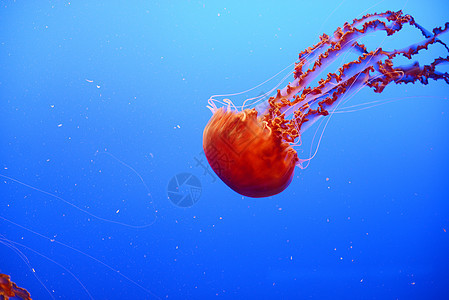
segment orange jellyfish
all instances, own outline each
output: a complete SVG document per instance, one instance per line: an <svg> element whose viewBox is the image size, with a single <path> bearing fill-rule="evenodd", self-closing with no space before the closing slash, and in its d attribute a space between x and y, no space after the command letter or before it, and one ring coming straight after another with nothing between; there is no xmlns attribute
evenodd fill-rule
<svg viewBox="0 0 449 300"><path fill-rule="evenodd" d="M302 168L312 158L300 159L292 146L297 146L301 139L301 134L322 116L327 116L335 110L349 92L356 92L365 86L373 88L375 93L381 93L389 83L414 83L418 81L426 86L428 79L445 80L449 85L449 74L437 71L436 67L440 64L449 62L449 56L436 58L430 64L421 66L417 61L407 65L395 66L392 59L400 55L409 59L430 45L439 43L449 51L449 47L437 37L449 30L449 21L443 28L437 27L431 33L415 22L411 15L402 15L402 11L394 12L388 11L384 13L368 14L336 30L332 36L323 34L317 44L301 52L293 72L294 80L282 89L277 89L277 95L269 98L265 104L245 109L245 103L240 111L228 98L222 101L223 107L217 107L217 100L211 97L208 106L213 115L204 129L203 138L203 146L208 162L217 175L232 189L242 195L252 197L267 197L280 193L289 185L293 177L295 166ZM371 51L358 41L372 32L385 31L388 37L400 31L406 24L417 28L424 37L421 41L400 49L388 51L379 47ZM315 88L311 86L321 73L342 55L350 51L357 51L359 58L344 64L334 73L328 73L317 81Z"/></svg>

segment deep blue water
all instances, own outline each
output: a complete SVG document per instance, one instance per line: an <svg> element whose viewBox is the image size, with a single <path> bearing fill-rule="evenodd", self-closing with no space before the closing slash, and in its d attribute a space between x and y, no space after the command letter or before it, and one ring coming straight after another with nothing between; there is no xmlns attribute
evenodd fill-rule
<svg viewBox="0 0 449 300"><path fill-rule="evenodd" d="M10 274L14 282L30 291L33 299L222 299L447 299L449 292L449 155L449 86L444 81L410 85L389 85L381 95L367 88L351 99L349 105L377 101L385 104L358 112L333 115L325 131L318 153L306 170L297 169L292 184L280 195L262 199L251 199L236 194L213 175L208 174L198 161L207 166L202 150L202 131L212 113L205 106L210 95L238 92L255 86L295 61L299 52L317 42L323 32L330 34L343 23L368 12L402 9L429 30L449 20L448 1L350 1L290 1L281 3L257 1L231 1L219 3L193 1L0 1L0 273ZM193 174L201 183L201 194L195 193L195 205L185 208L174 205L167 196L170 179L181 173ZM419 32L410 29L410 33L395 40L401 48L422 39ZM423 63L446 53L438 44L417 59ZM262 93L273 87L267 84L255 91Z"/></svg>

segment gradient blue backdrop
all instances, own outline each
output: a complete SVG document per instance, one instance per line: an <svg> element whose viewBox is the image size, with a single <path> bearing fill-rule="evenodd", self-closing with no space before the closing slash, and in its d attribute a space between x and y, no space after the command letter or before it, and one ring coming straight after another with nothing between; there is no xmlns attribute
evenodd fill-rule
<svg viewBox="0 0 449 300"><path fill-rule="evenodd" d="M388 87L381 96L366 88L350 101L354 104L391 98L413 97L359 112L335 115L326 129L318 154L307 170L297 170L291 186L279 195L264 199L243 198L218 180L214 182L196 163L202 152L202 131L211 115L206 106L209 95L242 91L260 83L294 61L301 50L317 42L320 33L332 33L337 27L363 13L403 9L429 30L449 20L448 1L297 1L30 1L0 1L0 173L23 183L0 177L0 272L10 274L13 280L30 291L34 299L90 299L100 299L447 299L449 291L448 259L449 247L449 86L443 82ZM182 172L190 172L200 179L203 189L200 201L190 208L177 208L167 198L166 188L171 177ZM67 204L61 198L99 217L133 225L149 225L138 229L99 220ZM431 47L429 57L446 55L440 46ZM421 40L417 31L400 44L404 45Z"/></svg>

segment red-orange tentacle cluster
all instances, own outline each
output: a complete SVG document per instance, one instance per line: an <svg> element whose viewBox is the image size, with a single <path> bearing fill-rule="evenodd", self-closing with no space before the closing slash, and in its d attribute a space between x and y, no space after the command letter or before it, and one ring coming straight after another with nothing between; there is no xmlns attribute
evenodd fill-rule
<svg viewBox="0 0 449 300"><path fill-rule="evenodd" d="M359 88L366 84L371 87L377 92L381 92L385 86L393 81L397 83L420 82L426 85L429 77L435 80L444 79L448 83L448 73L437 73L435 68L438 64L449 61L449 57L437 59L429 65L421 67L416 63L405 67L394 67L391 59L400 54L410 59L422 49L426 49L429 45L437 42L447 46L438 39L439 35L449 30L449 23L446 23L444 28L436 27L432 34L416 23L410 15L403 15L401 11L395 12L388 11L384 13L366 15L359 19L354 19L352 24L346 23L335 31L333 37L323 34L317 44L299 53L299 61L295 66L295 81L291 83L274 97L269 98L269 110L261 119L267 123L274 133L281 137L284 141L292 143L299 137L304 123L314 120L319 116L329 115L328 109L339 101L349 89ZM370 32L382 30L386 32L388 36L398 32L406 22L417 28L426 38L425 40L402 49L393 51L385 51L380 48L368 52L365 46L356 41ZM335 60L339 53L350 50L348 49L357 49L361 54L357 60L345 64L334 73L328 73L326 77L318 81L318 86L312 88L307 86L326 67ZM313 67L304 72L302 67L314 60ZM360 30L355 27L359 25L363 26ZM381 17L387 21L380 21Z"/></svg>
<svg viewBox="0 0 449 300"><path fill-rule="evenodd" d="M7 300L11 297L16 297L25 300L31 300L31 296L29 292L25 289L17 286L17 284L16 284L10 280L10 276L5 274L0 274L0 299L4 299Z"/></svg>

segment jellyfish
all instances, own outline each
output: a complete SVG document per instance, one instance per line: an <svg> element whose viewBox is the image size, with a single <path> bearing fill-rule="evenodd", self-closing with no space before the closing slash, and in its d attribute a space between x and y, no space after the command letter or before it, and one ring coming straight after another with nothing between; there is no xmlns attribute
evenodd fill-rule
<svg viewBox="0 0 449 300"><path fill-rule="evenodd" d="M449 62L449 56L436 58L429 64L421 66L417 61L404 65L398 66L393 63L393 58L401 55L410 60L421 51L427 49L429 45L439 43L449 51L448 46L438 37L449 30L449 21L442 27L437 27L430 32L416 22L412 16L397 12L388 11L384 13L368 14L337 29L332 36L322 35L319 42L301 52L293 70L294 80L282 89L277 89L277 94L271 97L264 103L249 107L244 103L240 110L228 98L220 102L213 97L209 99L207 107L214 113L203 131L203 148L210 166L224 183L241 195L257 198L275 195L283 191L291 183L296 167L305 168L312 157L300 159L294 147L301 145L301 135L320 118L332 114L349 93L354 93L367 85L377 93L381 93L387 85L393 82L397 84L419 82L426 85L429 79L444 80L449 84L449 73L435 70L438 65ZM400 31L407 24L419 30L423 37L421 41L396 50L387 51L379 47L370 51L359 40L373 32L384 31L388 37ZM343 65L334 73L330 72L320 77L324 70L340 57L350 51L357 52L358 58Z"/></svg>

